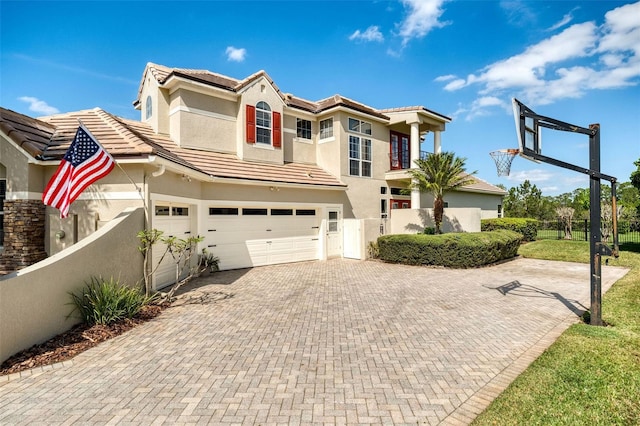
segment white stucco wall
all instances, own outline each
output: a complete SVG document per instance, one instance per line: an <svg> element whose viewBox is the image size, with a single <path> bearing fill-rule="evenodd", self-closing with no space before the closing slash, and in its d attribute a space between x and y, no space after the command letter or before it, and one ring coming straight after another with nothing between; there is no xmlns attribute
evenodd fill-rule
<svg viewBox="0 0 640 426"><path fill-rule="evenodd" d="M393 210L389 221L390 225L388 234L410 234L421 233L425 227L434 227L433 216L433 209L426 209L401 209ZM444 213L442 227L442 231L446 233L453 232L481 232L481 210L478 208L445 208Z"/></svg>

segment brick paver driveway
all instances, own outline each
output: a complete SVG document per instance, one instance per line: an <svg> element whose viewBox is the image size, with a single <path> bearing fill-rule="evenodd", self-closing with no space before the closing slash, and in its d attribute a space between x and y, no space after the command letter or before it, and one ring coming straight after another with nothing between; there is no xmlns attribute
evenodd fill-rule
<svg viewBox="0 0 640 426"><path fill-rule="evenodd" d="M589 303L589 265L520 259L493 267L468 270L451 270L391 265L368 261L336 260L273 266L214 274L181 296L180 304L166 311L162 316L54 368L0 379L0 424L64 423L69 424L135 423L288 424L465 424L471 420L566 328ZM604 267L604 289L624 274L625 269Z"/></svg>

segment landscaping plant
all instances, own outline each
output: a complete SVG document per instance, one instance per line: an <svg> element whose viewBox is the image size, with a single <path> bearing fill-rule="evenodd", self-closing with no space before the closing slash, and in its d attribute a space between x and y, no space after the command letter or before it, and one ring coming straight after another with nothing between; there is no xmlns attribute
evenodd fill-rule
<svg viewBox="0 0 640 426"><path fill-rule="evenodd" d="M78 293L70 293L74 309L70 314L78 313L82 321L90 325L98 324L105 325L127 318L132 318L141 310L143 306L152 300L137 288L124 285L112 277L107 280L100 277L93 277Z"/></svg>

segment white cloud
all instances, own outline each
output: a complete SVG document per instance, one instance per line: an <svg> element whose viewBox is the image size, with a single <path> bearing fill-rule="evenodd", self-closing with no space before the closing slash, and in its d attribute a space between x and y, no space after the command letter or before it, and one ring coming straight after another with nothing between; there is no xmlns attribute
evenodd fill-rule
<svg viewBox="0 0 640 426"><path fill-rule="evenodd" d="M247 54L247 52L245 48L237 48L233 46L229 46L226 48L227 60L229 61L238 62L242 62L244 61Z"/></svg>
<svg viewBox="0 0 640 426"><path fill-rule="evenodd" d="M29 110L36 113L45 115L49 115L58 114L60 111L56 108L47 104L46 102L38 99L38 98L26 96L18 97L18 100L29 103Z"/></svg>
<svg viewBox="0 0 640 426"><path fill-rule="evenodd" d="M553 25L547 30L549 31L554 31L558 29L563 27L572 21L573 21L573 12L579 9L581 7L576 7L569 12L570 13L565 14L561 20Z"/></svg>
<svg viewBox="0 0 640 426"><path fill-rule="evenodd" d="M408 13L404 19L399 25L399 34L402 38L402 47L406 46L408 42L415 38L421 38L428 34L432 29L442 27L449 23L438 21L443 13L442 6L446 0L401 0Z"/></svg>
<svg viewBox="0 0 640 426"><path fill-rule="evenodd" d="M456 76L452 74L448 74L450 75L445 75L436 77L433 81L440 82L448 81L456 79Z"/></svg>
<svg viewBox="0 0 640 426"><path fill-rule="evenodd" d="M499 3L500 6L506 14L510 24L521 27L525 27L536 21L536 14L533 12L528 3L517 0L504 0Z"/></svg>
<svg viewBox="0 0 640 426"><path fill-rule="evenodd" d="M449 91L455 91L462 88L467 84L465 80L463 79L455 79L447 84L446 86L445 84L444 90Z"/></svg>
<svg viewBox="0 0 640 426"><path fill-rule="evenodd" d="M554 177L553 173L545 170L539 169L534 169L518 171L513 170L515 164L512 164L512 169L510 175L506 177L507 180L517 182L523 182L528 179L533 185L540 182L547 182L553 179Z"/></svg>
<svg viewBox="0 0 640 426"><path fill-rule="evenodd" d="M349 36L349 40L354 41L361 41L372 42L370 41L383 42L384 40L384 36L380 31L378 26L370 26L363 32L359 31L361 30L356 30L353 34Z"/></svg>
<svg viewBox="0 0 640 426"><path fill-rule="evenodd" d="M532 106L550 104L562 99L579 98L591 90L611 89L637 85L640 74L640 21L635 17L640 16L640 2L615 8L604 15L604 23L600 27L594 22L577 23L524 49L521 53L493 63L464 79L449 75L437 79L446 91L458 91L471 86L478 86L479 99L488 98L506 99L515 96ZM485 108L495 107L475 101L468 109L468 119L486 114ZM564 26L572 19L570 13L553 27Z"/></svg>
<svg viewBox="0 0 640 426"><path fill-rule="evenodd" d="M488 108L498 107L502 109L506 109L512 107L504 101L497 97L491 96L486 96L476 99L472 104L470 110L467 115L466 120L468 121L476 117L489 115L491 112Z"/></svg>

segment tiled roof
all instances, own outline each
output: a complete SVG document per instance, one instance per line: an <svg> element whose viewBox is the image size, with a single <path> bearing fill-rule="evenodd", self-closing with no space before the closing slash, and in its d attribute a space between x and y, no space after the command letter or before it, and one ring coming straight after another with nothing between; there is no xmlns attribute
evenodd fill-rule
<svg viewBox="0 0 640 426"><path fill-rule="evenodd" d="M405 107L401 107L382 109L378 111L384 114L400 112L424 111L442 118L451 122L451 118L444 115L428 109L423 106L407 106Z"/></svg>
<svg viewBox="0 0 640 426"><path fill-rule="evenodd" d="M39 157L50 142L55 130L54 126L48 124L33 118L0 107L0 129L13 141L32 156Z"/></svg>
<svg viewBox="0 0 640 426"><path fill-rule="evenodd" d="M170 138L160 135L156 135L151 128L143 123L128 120L120 119L121 123L137 133L142 140L152 140L158 149L158 154L162 156L173 155L179 159L167 158L176 162L180 162L184 165L207 174L215 178L227 178L242 179L254 181L266 181L276 183L290 183L314 185L345 186L344 184L323 169L315 165L296 163L275 164L256 162L243 161L233 154L222 153L182 148L176 146Z"/></svg>
<svg viewBox="0 0 640 426"><path fill-rule="evenodd" d="M499 195L505 195L508 193L501 188L491 184L486 181L481 179L473 175L469 175L475 182L464 186L459 190L472 192L493 193Z"/></svg>
<svg viewBox="0 0 640 426"><path fill-rule="evenodd" d="M144 123L117 117L99 108L45 117L35 119L0 107L0 129L33 157L42 160L57 160L63 158L81 121L115 159L138 158L155 155L177 164L216 178L226 178L287 184L319 185L342 188L346 186L338 179L318 166L297 163L273 164L244 161L239 159L236 155L181 148L176 145L169 137L155 134L152 128Z"/></svg>
<svg viewBox="0 0 640 426"><path fill-rule="evenodd" d="M164 84L173 75L228 90L232 92L238 92L259 78L265 77L278 93L286 105L291 107L300 109L314 113L320 113L333 107L342 106L348 108L386 120L389 118L380 111L368 106L337 94L328 98L315 102L307 100L288 94L283 93L265 71L261 70L253 74L242 80L240 80L203 70L176 68L170 68L159 64L148 63L143 80L147 72L151 73L159 84ZM142 81L138 93L138 97L133 104L139 104L141 95Z"/></svg>

